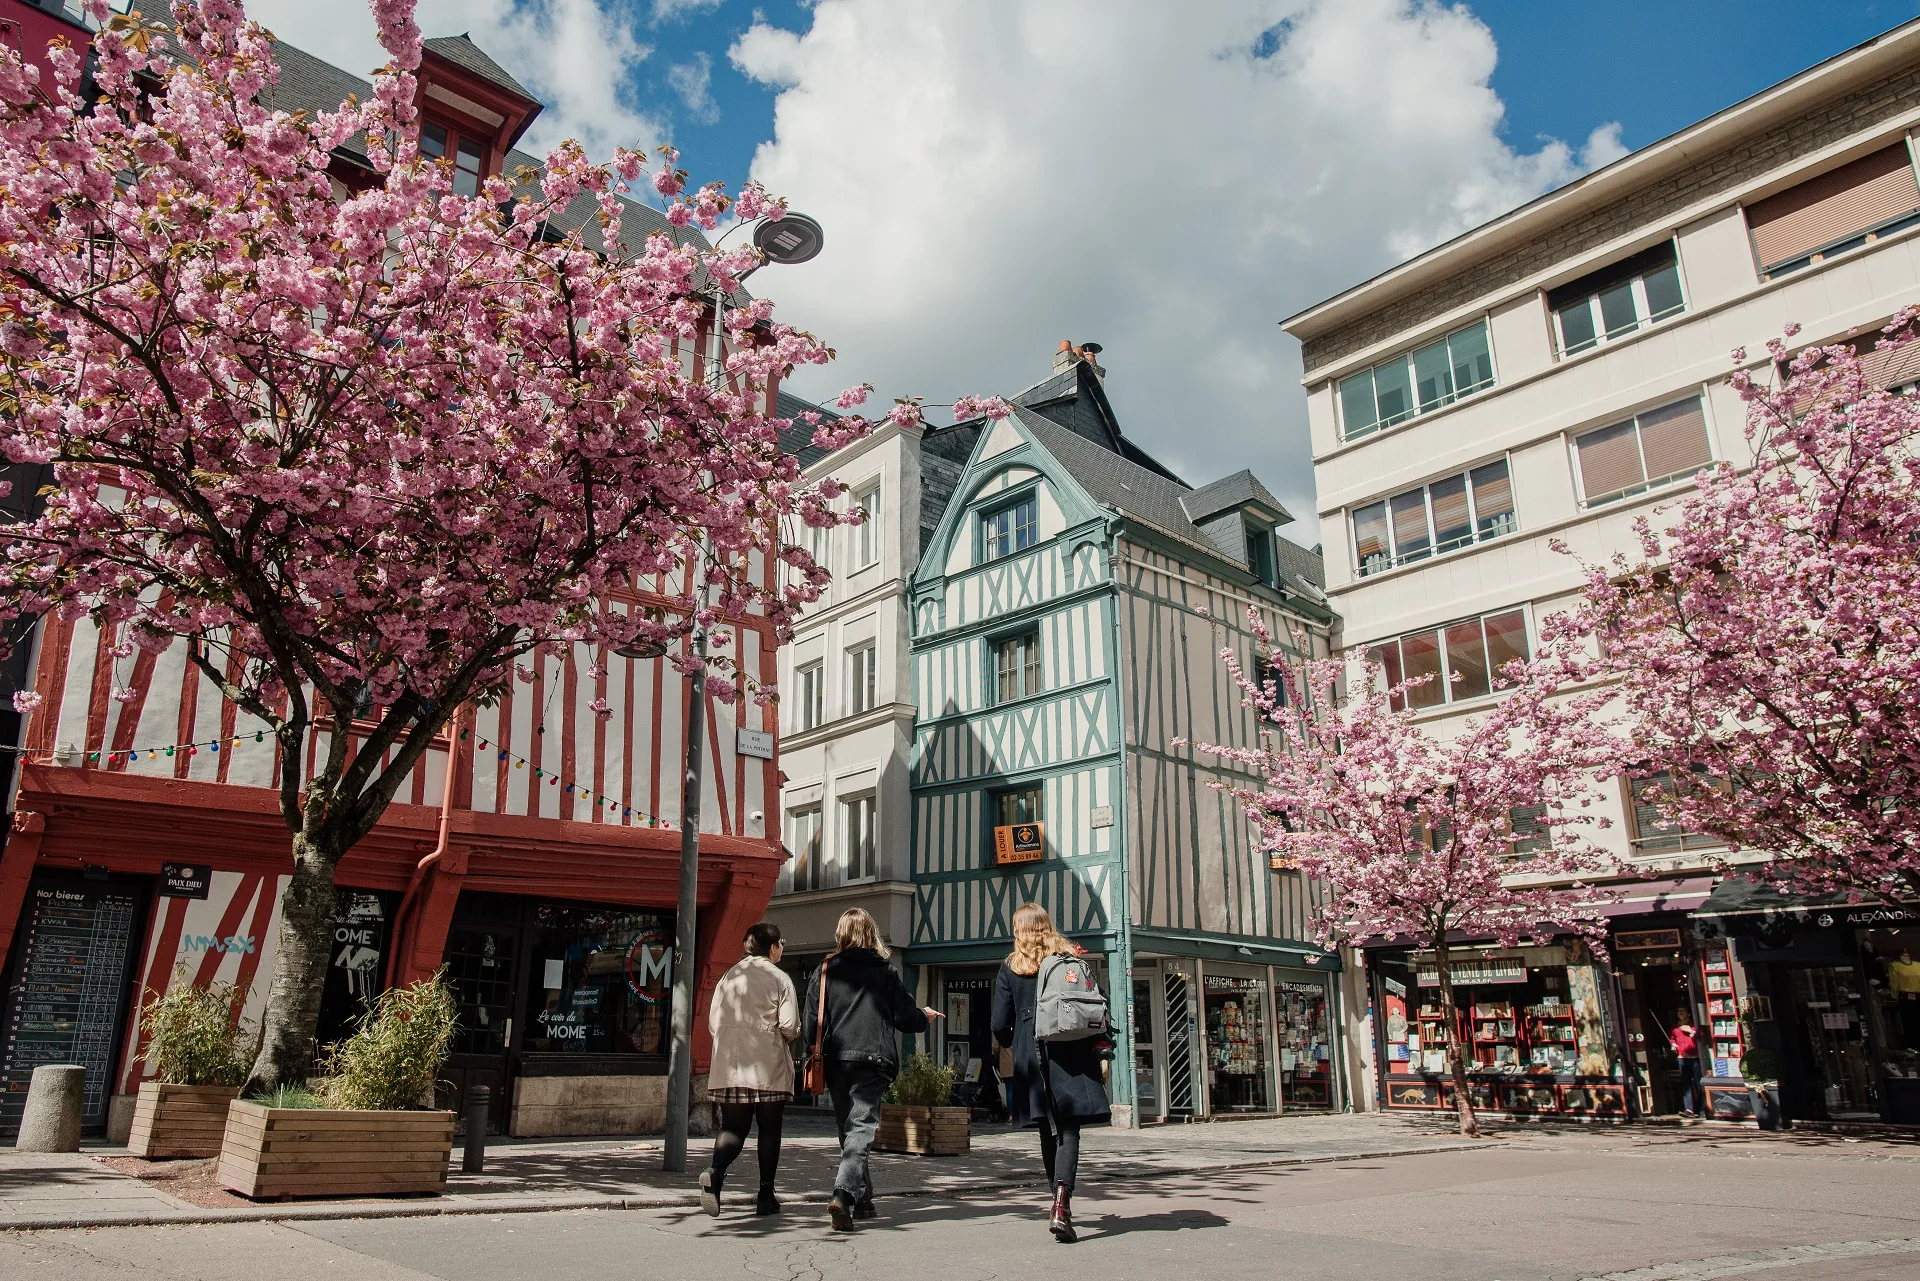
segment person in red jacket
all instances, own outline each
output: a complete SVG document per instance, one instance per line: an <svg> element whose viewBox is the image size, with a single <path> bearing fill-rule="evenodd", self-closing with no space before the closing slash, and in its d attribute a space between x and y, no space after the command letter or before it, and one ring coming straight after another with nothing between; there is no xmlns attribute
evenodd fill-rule
<svg viewBox="0 0 1920 1281"><path fill-rule="evenodd" d="M1670 1044L1678 1060L1681 1110L1686 1117L1695 1118L1697 1098L1701 1091L1702 1065L1699 1055L1698 1031L1685 1009L1676 1012L1674 1024L1669 1034Z"/></svg>

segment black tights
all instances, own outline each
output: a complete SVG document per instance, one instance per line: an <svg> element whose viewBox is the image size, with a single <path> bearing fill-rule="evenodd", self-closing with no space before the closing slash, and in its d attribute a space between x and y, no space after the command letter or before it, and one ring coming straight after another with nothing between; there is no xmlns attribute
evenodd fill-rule
<svg viewBox="0 0 1920 1281"><path fill-rule="evenodd" d="M771 1191L774 1186L780 1153L785 1101L754 1103L719 1103L720 1127L715 1139L712 1163L716 1186L743 1149L750 1127L757 1121L759 1128L757 1151L761 1190Z"/></svg>
<svg viewBox="0 0 1920 1281"><path fill-rule="evenodd" d="M1043 1116L1039 1120L1042 1154L1050 1187L1062 1183L1070 1192L1074 1188L1079 1157L1081 1127L1078 1122L1062 1123Z"/></svg>

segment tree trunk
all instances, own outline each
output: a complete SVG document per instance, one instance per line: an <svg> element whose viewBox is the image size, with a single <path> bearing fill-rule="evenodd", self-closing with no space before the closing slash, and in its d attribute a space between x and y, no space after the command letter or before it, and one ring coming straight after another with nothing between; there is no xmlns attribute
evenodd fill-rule
<svg viewBox="0 0 1920 1281"><path fill-rule="evenodd" d="M313 831L315 824L310 816L305 829L293 837L294 869L281 897L279 926L263 1023L261 1046L244 1092L248 1094L306 1082L312 1073L315 1035L331 948L336 906L334 873L343 850L330 849L331 842Z"/></svg>
<svg viewBox="0 0 1920 1281"><path fill-rule="evenodd" d="M1452 979L1450 955L1443 931L1435 933L1434 950L1442 1017L1448 1030L1447 1057L1454 1090L1461 1135L1469 1137L1478 1137L1480 1133L1473 1105L1466 1069L1466 1027L1457 1008Z"/></svg>

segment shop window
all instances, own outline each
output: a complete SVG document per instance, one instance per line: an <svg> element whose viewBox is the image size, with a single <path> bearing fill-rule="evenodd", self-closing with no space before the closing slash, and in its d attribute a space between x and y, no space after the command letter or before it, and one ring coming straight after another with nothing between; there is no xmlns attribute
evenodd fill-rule
<svg viewBox="0 0 1920 1281"><path fill-rule="evenodd" d="M1546 299L1553 316L1556 342L1562 356L1572 355L1629 335L1685 311L1674 244L1671 240L1549 292Z"/></svg>
<svg viewBox="0 0 1920 1281"><path fill-rule="evenodd" d="M877 877L876 840L876 798L872 793L841 802L840 810L843 881L848 882L871 880Z"/></svg>
<svg viewBox="0 0 1920 1281"><path fill-rule="evenodd" d="M1389 688L1424 676L1428 680L1393 697L1393 706L1399 711L1410 701L1414 708L1427 708L1483 696L1508 686L1501 669L1514 660L1525 661L1530 657L1524 611L1515 609L1413 634L1369 647L1368 658L1384 667Z"/></svg>
<svg viewBox="0 0 1920 1281"><path fill-rule="evenodd" d="M1037 628L996 640L991 648L994 671L996 702L1005 702L1023 698L1040 692L1042 683L1039 634Z"/></svg>
<svg viewBox="0 0 1920 1281"><path fill-rule="evenodd" d="M818 806L789 812L787 844L791 859L791 888L796 892L821 889L824 885L821 811Z"/></svg>
<svg viewBox="0 0 1920 1281"><path fill-rule="evenodd" d="M1325 981L1275 981L1274 994L1279 1050L1280 1099L1284 1110L1331 1110L1334 1104L1330 1007Z"/></svg>
<svg viewBox="0 0 1920 1281"><path fill-rule="evenodd" d="M484 145L478 140L464 136L439 123L429 121L422 124L420 139L420 152L431 160L452 162L452 189L455 195L477 196L484 176Z"/></svg>
<svg viewBox="0 0 1920 1281"><path fill-rule="evenodd" d="M523 1052L581 1055L664 1056L671 997L675 939L671 915L612 908L535 904L529 934L528 1018L522 1041Z"/></svg>
<svg viewBox="0 0 1920 1281"><path fill-rule="evenodd" d="M1501 459L1354 510L1351 516L1356 571L1363 577L1509 534L1516 528L1512 490L1506 459Z"/></svg>
<svg viewBox="0 0 1920 1281"><path fill-rule="evenodd" d="M1889 1119L1910 1124L1920 1120L1920 927L1863 930L1862 939L1872 1017L1877 1025L1873 1031L1873 1043L1881 1048L1880 1057L1889 1095L1886 1111Z"/></svg>
<svg viewBox="0 0 1920 1281"><path fill-rule="evenodd" d="M797 718L796 727L800 732L818 727L824 719L824 675L822 663L817 661L799 667L796 671L796 677L798 700L796 710Z"/></svg>
<svg viewBox="0 0 1920 1281"><path fill-rule="evenodd" d="M983 514L981 518L982 561L991 561L1014 555L1031 547L1037 542L1037 495L1030 493L1013 503Z"/></svg>
<svg viewBox="0 0 1920 1281"><path fill-rule="evenodd" d="M1634 496L1668 482L1690 477L1712 461L1701 398L1693 397L1584 434L1573 440L1584 504L1590 507Z"/></svg>
<svg viewBox="0 0 1920 1281"><path fill-rule="evenodd" d="M1495 379L1486 323L1482 321L1458 330L1439 340L1341 380L1339 392L1344 440L1355 440L1494 386Z"/></svg>
<svg viewBox="0 0 1920 1281"><path fill-rule="evenodd" d="M1675 794L1675 783L1669 771L1659 771L1627 779L1627 785L1631 829L1630 842L1635 851L1641 853L1667 853L1719 847L1725 843L1718 838L1686 831L1669 820L1663 807Z"/></svg>
<svg viewBox="0 0 1920 1281"><path fill-rule="evenodd" d="M1907 144L1904 140L1750 205L1745 211L1762 279L1769 279L1798 270L1861 247L1920 221L1920 194Z"/></svg>
<svg viewBox="0 0 1920 1281"><path fill-rule="evenodd" d="M1218 972L1210 965L1204 976L1203 989L1207 1038L1209 1105L1213 1114L1274 1111L1266 1052L1268 1036L1265 978Z"/></svg>

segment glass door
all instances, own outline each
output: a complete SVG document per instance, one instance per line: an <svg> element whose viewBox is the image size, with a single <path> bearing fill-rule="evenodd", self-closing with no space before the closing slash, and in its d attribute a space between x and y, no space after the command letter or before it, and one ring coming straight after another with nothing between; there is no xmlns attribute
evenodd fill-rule
<svg viewBox="0 0 1920 1281"><path fill-rule="evenodd" d="M1140 1122L1159 1117L1162 1113L1159 1080L1159 1048L1154 1035L1152 984L1150 978L1133 978L1131 986L1131 1005L1128 1016L1133 1038L1135 1066L1135 1096L1136 1116Z"/></svg>
<svg viewBox="0 0 1920 1281"><path fill-rule="evenodd" d="M459 1021L446 1069L439 1105L463 1114L467 1088L486 1084L492 1092L488 1129L490 1133L504 1133L511 1110L511 1054L514 1044L514 1015L521 933L518 927L476 926L451 929L445 954L447 977L459 1009Z"/></svg>
<svg viewBox="0 0 1920 1281"><path fill-rule="evenodd" d="M1864 992L1858 968L1852 965L1796 967L1790 971L1795 1008L1803 1041L1814 1076L1812 1101L1827 1119L1879 1119L1880 1110L1873 1079L1871 1048L1862 1009Z"/></svg>

